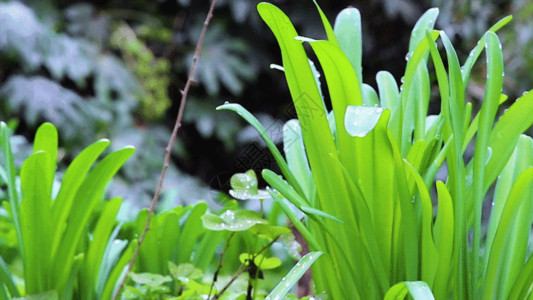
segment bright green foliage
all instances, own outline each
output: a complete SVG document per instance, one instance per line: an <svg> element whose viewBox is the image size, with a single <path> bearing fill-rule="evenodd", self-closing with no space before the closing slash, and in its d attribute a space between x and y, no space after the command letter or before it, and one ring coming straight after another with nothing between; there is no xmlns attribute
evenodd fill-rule
<svg viewBox="0 0 533 300"><path fill-rule="evenodd" d="M206 212L207 208L207 204L203 202L184 207L178 206L155 216L151 219L150 228L140 249L139 256L136 262L135 270L138 272L145 272L169 275L168 264L169 261L179 264L186 263L191 263L195 266L203 270L207 268L213 260L216 249L225 235L223 233L206 230L202 225L202 217ZM148 213L148 209L143 209L139 213L136 221L134 235L132 239L140 235L145 226Z"/></svg>
<svg viewBox="0 0 533 300"><path fill-rule="evenodd" d="M9 137L9 130L4 123L0 123L1 144L4 161L2 168L2 179L6 182L9 202L1 203L8 212L17 232L19 254L22 260L23 267L24 289L13 286L13 276L3 263L0 277L7 278L0 286L0 295L16 296L20 294L32 295L52 291L58 294L59 299L71 299L74 293L78 299L108 298L114 288L118 278L131 254L131 248L122 253L128 242L116 240L115 218L121 203L119 198L103 202L103 194L108 183L121 166L135 152L131 146L110 153L95 164L96 160L109 144L109 140L101 140L89 146L74 159L64 174L58 191L53 189L58 149L57 129L51 123L46 123L39 127L35 137L33 153L23 164L20 171L20 188L16 182L16 171L14 166ZM88 228L92 216L99 209L103 209L101 217L92 231ZM84 281L84 285L76 286L77 279ZM89 245L86 238L90 234Z"/></svg>
<svg viewBox="0 0 533 300"><path fill-rule="evenodd" d="M153 54L137 37L134 31L127 24L123 24L116 29L111 38L111 44L122 51L124 57L127 65L133 70L143 89L142 96L140 98L141 107L139 113L147 120L153 120L161 118L170 106L171 102L168 93L170 65L169 61L163 58L155 58Z"/></svg>
<svg viewBox="0 0 533 300"><path fill-rule="evenodd" d="M530 198L533 173L531 159L533 139L521 135L533 122L533 92L526 93L497 119L498 106L508 98L502 94L503 74L502 49L496 31L511 20L508 16L488 30L462 66L450 41L444 32L433 30L439 9L429 9L419 20L412 31L405 72L399 88L391 74L384 71L377 74L378 91L363 83L361 72L362 39L359 12L353 8L342 10L333 29L321 13L328 40L318 41L299 36L288 17L272 4L258 4L259 13L275 35L281 49L283 68L298 117L284 126L284 158L273 144L260 123L238 104L226 104L218 108L235 111L257 129L269 147L286 181L267 169L261 173L272 188L269 193L309 244L311 251L324 251L324 255L313 264L313 279L318 293L324 292L333 299L402 299L409 291L414 298L459 299L520 299L530 295L533 281L533 264L528 245L533 217ZM487 57L485 95L480 111L474 112L465 92L472 68L484 49ZM328 88L332 111L328 111L303 44L309 44L321 65ZM483 235L482 208L490 187L497 183L487 236ZM431 63L438 83L441 109L439 115L428 115L428 106L431 99ZM445 182L435 181L436 172L445 164L449 175ZM471 160L465 158L465 149L471 143L476 147ZM444 47L446 66L435 43L439 37ZM296 213L294 207L307 216L302 222ZM431 190L436 185L437 199L431 199ZM434 214L433 202L438 204Z"/></svg>

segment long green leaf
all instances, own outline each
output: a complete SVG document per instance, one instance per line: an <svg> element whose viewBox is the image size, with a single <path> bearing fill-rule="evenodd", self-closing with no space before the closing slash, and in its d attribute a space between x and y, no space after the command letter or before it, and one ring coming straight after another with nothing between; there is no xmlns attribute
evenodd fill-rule
<svg viewBox="0 0 533 300"><path fill-rule="evenodd" d="M334 31L340 48L348 58L356 74L359 87L362 87L362 38L361 19L360 12L355 8L351 7L344 9L337 15L334 26Z"/></svg>
<svg viewBox="0 0 533 300"><path fill-rule="evenodd" d="M228 103L220 106L215 109L220 110L230 110L235 112L244 119L257 130L265 142L269 150L272 154L276 162L280 168L282 173L285 177L296 190L302 195L304 194L298 182L292 173L287 164L287 163L281 154L278 149L269 136L267 132L260 122L250 113L243 107L239 104L232 103Z"/></svg>
<svg viewBox="0 0 533 300"><path fill-rule="evenodd" d="M108 183L118 170L135 151L134 147L126 147L109 154L103 160L99 162L85 179L76 194L77 204L72 211L69 217L68 224L64 235L56 254L53 259L54 263L52 273L54 277L53 281L60 292L65 285L72 265L76 247L85 229L90 216L97 203L101 200L104 190Z"/></svg>
<svg viewBox="0 0 533 300"><path fill-rule="evenodd" d="M311 252L305 255L289 272L278 284L270 293L265 299L270 300L282 300L285 296L300 279L304 274L311 266L324 252L317 251L315 252Z"/></svg>
<svg viewBox="0 0 533 300"><path fill-rule="evenodd" d="M51 243L51 229L52 223L50 209L52 182L49 177L53 174L50 171L49 155L42 150L31 155L22 165L20 178L21 182L22 200L20 207L22 238L21 242L24 246L24 270L26 293L33 294L46 291L51 289L53 281L49 276L51 275L50 269L51 265L50 257Z"/></svg>

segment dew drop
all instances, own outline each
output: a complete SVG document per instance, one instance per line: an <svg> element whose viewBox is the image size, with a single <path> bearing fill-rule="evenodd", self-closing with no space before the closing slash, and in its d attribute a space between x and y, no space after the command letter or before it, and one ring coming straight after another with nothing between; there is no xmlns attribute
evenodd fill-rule
<svg viewBox="0 0 533 300"><path fill-rule="evenodd" d="M229 104L229 101L225 101L224 103L225 105Z"/></svg>

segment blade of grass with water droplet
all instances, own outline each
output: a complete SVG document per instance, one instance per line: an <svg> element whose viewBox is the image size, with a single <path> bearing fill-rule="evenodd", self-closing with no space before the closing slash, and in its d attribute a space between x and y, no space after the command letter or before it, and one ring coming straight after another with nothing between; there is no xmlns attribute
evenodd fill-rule
<svg viewBox="0 0 533 300"><path fill-rule="evenodd" d="M279 300L284 299L285 296L300 279L303 275L311 266L324 252L317 251L315 252L311 252L305 255L289 272L278 284L270 293L266 298L268 300Z"/></svg>
<svg viewBox="0 0 533 300"><path fill-rule="evenodd" d="M239 104L233 103L228 103L215 108L218 110L230 110L235 112L245 120L257 130L265 142L269 150L272 154L275 160L281 171L285 177L298 192L299 194L303 195L300 185L290 170L285 160L261 123L249 112L243 107Z"/></svg>
<svg viewBox="0 0 533 300"><path fill-rule="evenodd" d="M510 227L519 210L526 193L530 191L532 180L533 182L533 168L530 168L520 174L512 188L507 200L500 219L488 261L486 276L482 277L484 279L481 292L482 299L492 299L493 295L496 295L499 272L503 264L507 264L507 257L504 251L508 232L509 234Z"/></svg>

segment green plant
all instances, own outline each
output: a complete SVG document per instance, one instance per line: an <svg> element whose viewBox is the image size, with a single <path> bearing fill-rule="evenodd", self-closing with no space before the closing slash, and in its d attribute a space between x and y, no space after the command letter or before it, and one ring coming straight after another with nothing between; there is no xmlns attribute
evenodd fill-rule
<svg viewBox="0 0 533 300"><path fill-rule="evenodd" d="M56 128L50 122L40 126L35 136L33 152L24 162L20 170L20 185L18 184L10 141L10 132L3 121L0 125L0 141L4 161L0 174L7 191L8 201L3 202L2 206L8 213L16 232L18 244L18 252L23 268L23 274L12 273L4 262L0 259L0 276L2 280L0 287L0 298L4 299L21 295L33 295L45 293L49 299L71 299L75 294L78 299L109 298L123 269L131 255L133 243L128 247L128 242L116 239L120 226L116 227L115 218L122 201L119 197L108 201L103 201L103 194L108 183L122 165L135 152L131 146L109 153L100 161L95 163L102 152L106 149L110 142L104 139L100 140L84 149L72 162L64 174L60 184L55 176L58 151L58 136ZM15 285L14 277L19 275L24 279L24 285L20 287ZM100 214L95 222L91 222L95 214Z"/></svg>
<svg viewBox="0 0 533 300"><path fill-rule="evenodd" d="M430 8L419 20L412 31L405 73L400 88L391 74L385 71L377 73L378 92L362 81L361 64L362 44L360 14L354 7L342 10L333 28L318 8L328 38L320 41L299 37L288 17L272 4L262 3L257 6L259 13L275 35L281 49L284 72L298 117L297 121L289 121L284 128L284 158L259 122L239 104L224 104L217 109L234 110L258 130L276 160L285 180L270 170L263 170L262 176L274 190L269 190L272 197L308 242L311 250L326 252L313 266L313 279L318 293L325 291L333 299L372 299L402 297L410 290L413 297L424 298L415 292L421 285L413 282L423 281L437 299L522 299L530 296L530 287L533 282L533 259L529 253L528 242L532 222L531 195L533 139L521 135L533 122L533 92L526 93L496 120L499 105L508 98L502 94L503 72L502 49L496 31L510 21L509 17L500 21L485 33L462 66L445 32L432 30L439 10ZM485 96L480 110L476 113L464 95L473 66L484 49L487 58ZM309 44L320 62L328 88L332 111L327 111L317 78L302 43ZM439 115L428 115L428 104L431 98L430 61L435 71L441 103ZM493 208L485 235L482 220L483 202L494 184ZM445 165L448 172L446 182L435 181L436 173ZM430 190L436 185L438 208L434 215ZM439 37L444 45L447 70L435 42ZM288 201L307 216L302 222L287 203ZM469 161L464 154L469 143L475 147L474 155Z"/></svg>

